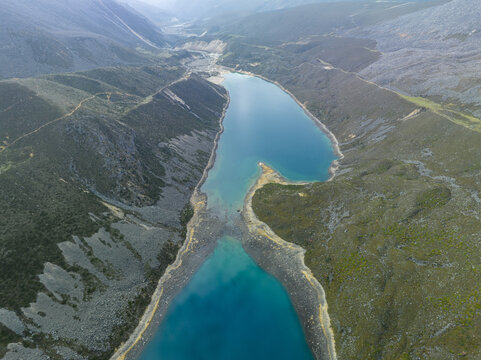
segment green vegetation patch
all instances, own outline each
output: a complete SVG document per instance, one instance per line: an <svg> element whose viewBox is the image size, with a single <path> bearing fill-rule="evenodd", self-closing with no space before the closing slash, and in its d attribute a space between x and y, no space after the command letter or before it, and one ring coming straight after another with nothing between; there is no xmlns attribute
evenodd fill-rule
<svg viewBox="0 0 481 360"><path fill-rule="evenodd" d="M18 335L6 327L2 324L0 324L0 358L3 358L7 351L7 346L9 343L13 343L21 341L22 337Z"/></svg>
<svg viewBox="0 0 481 360"><path fill-rule="evenodd" d="M58 107L39 97L32 91L21 85L14 83L2 81L0 84L0 115L0 152L3 147L22 135L39 127L47 122L63 115Z"/></svg>
<svg viewBox="0 0 481 360"><path fill-rule="evenodd" d="M446 186L436 186L436 187L424 191L420 193L416 196L416 205L424 209L431 209L445 205L451 198L451 190Z"/></svg>
<svg viewBox="0 0 481 360"><path fill-rule="evenodd" d="M90 79L80 74L63 74L59 75L53 75L47 76L47 79L57 82L64 85L84 91L88 93L93 94L105 92L111 89L111 87L109 87L97 80Z"/></svg>
<svg viewBox="0 0 481 360"><path fill-rule="evenodd" d="M414 189L425 186L424 179L406 179L402 175L380 177L375 174L363 176L363 181L346 182L338 178L332 182L299 187L268 185L256 192L252 203L256 214L284 239L299 244L307 250L305 261L325 289L339 353L349 359L398 358L407 353L421 355L423 347L440 347L454 353L479 351L476 334L481 330L481 300L477 278L481 270L480 251L477 240L481 231L481 222L466 219L455 207L449 189L435 184L419 192ZM396 184L399 195L373 198L377 194L386 194L391 182ZM441 336L436 334L447 324L452 324L452 328ZM403 333L404 341L392 343L392 339ZM413 201L423 211L411 213ZM305 196L298 196L301 191Z"/></svg>
<svg viewBox="0 0 481 360"><path fill-rule="evenodd" d="M187 234L187 226L189 222L194 215L194 210L192 206L189 201L184 207L181 213L180 218L180 223L182 227L181 236L182 239L186 239L185 238Z"/></svg>
<svg viewBox="0 0 481 360"><path fill-rule="evenodd" d="M27 155L29 160L23 162L0 175L0 251L2 258L0 265L0 307L18 309L36 300L36 295L43 287L38 278L38 274L42 273L45 262L51 262L67 268L60 250L56 245L60 242L71 240L72 235L83 236L90 236L97 232L103 224L92 221L89 213L100 214L107 210L98 200L98 198L77 185L62 181L62 175L49 159L38 155L32 158Z"/></svg>
<svg viewBox="0 0 481 360"><path fill-rule="evenodd" d="M481 120L471 115L460 112L449 108L445 105L438 103L423 97L416 97L399 94L402 98L413 103L422 107L428 109L434 113L445 118L454 123L465 127L469 129L474 131L481 132Z"/></svg>

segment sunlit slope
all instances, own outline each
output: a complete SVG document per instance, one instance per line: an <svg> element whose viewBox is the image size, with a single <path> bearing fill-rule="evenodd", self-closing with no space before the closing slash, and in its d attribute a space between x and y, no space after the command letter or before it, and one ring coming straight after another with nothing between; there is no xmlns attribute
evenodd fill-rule
<svg viewBox="0 0 481 360"><path fill-rule="evenodd" d="M481 120L471 115L466 114L449 108L449 105L443 105L435 102L426 98L420 97L416 97L400 94L400 96L409 101L424 108L428 109L434 113L443 117L457 124L478 132L481 132Z"/></svg>

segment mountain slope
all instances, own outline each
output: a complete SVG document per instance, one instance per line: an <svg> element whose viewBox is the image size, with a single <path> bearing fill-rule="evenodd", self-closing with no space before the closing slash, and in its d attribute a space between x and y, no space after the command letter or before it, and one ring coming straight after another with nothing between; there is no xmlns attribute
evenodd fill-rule
<svg viewBox="0 0 481 360"><path fill-rule="evenodd" d="M459 87L472 87L474 96L478 89L476 60L479 56L479 47L472 47L478 34L465 32L479 21L475 1L454 0L450 2L433 2L439 6L393 19L380 17L378 12L359 12L355 24L349 24L353 14L350 8L313 27L306 20L315 21L314 5L307 6L303 18L299 8L266 14L257 14L231 27L232 31L218 36L229 44L221 61L229 67L258 74L278 82L287 89L334 133L344 154L335 177L329 182L299 186L270 184L257 191L252 202L256 215L284 239L302 246L306 250L305 261L325 290L338 357L344 359L481 359L481 291L479 281L481 271L480 164L480 121L454 110L456 105L436 106L427 100L421 86L433 85L441 78ZM402 95L360 77L380 63L385 65L377 75L387 77L407 74L404 90L419 84L417 98ZM377 6L402 12L403 8L380 2ZM375 47L377 38L381 41L382 54ZM440 83L431 90L447 91ZM363 38L354 38L370 25ZM464 44L470 56L460 51ZM383 62L384 56L393 63Z"/></svg>
<svg viewBox="0 0 481 360"><path fill-rule="evenodd" d="M166 25L176 20L175 19L174 15L165 10L164 10L157 6L149 4L139 0L119 0L123 5L129 7L134 10L138 12L147 18L155 24L161 27Z"/></svg>
<svg viewBox="0 0 481 360"><path fill-rule="evenodd" d="M362 36L376 39L383 54L380 60L362 72L363 76L384 86L389 86L414 95L426 95L436 101L440 101L461 111L467 111L477 117L481 117L481 110L479 62L480 58L479 49L481 45L481 13L478 0L453 0L447 4L428 10L409 15L371 27L362 32Z"/></svg>
<svg viewBox="0 0 481 360"><path fill-rule="evenodd" d="M226 0L214 1L216 0L174 0L168 4L164 5L166 9L181 18L194 19L210 18L221 15L238 13L240 14L269 11L288 8L293 8L298 6L312 3L329 2L333 2L333 0L273 0L269 1L261 0L246 0L242 1Z"/></svg>
<svg viewBox="0 0 481 360"><path fill-rule="evenodd" d="M405 2L401 1L381 2L363 0L361 1L349 1L322 3L311 3L293 8L285 8L275 11L263 12L249 15L224 24L221 19L211 19L211 26L220 23L220 33L241 35L259 41L280 41L284 42L315 35L326 35L354 29L349 35L357 38L357 31L367 26L379 23L443 3L449 0L438 0L422 2Z"/></svg>
<svg viewBox="0 0 481 360"><path fill-rule="evenodd" d="M146 63L152 60L146 55L135 51L136 46L152 50L166 45L159 29L145 18L131 11L112 0L46 1L48 0L20 1L7 0L2 3L0 14L0 65L0 78L33 76L37 74L81 70L98 66Z"/></svg>
<svg viewBox="0 0 481 360"><path fill-rule="evenodd" d="M0 82L0 359L41 358L46 355L53 359L90 358L105 359L129 335L148 303L162 273L173 260L185 236L185 226L191 213L188 203L193 190L201 177L210 155L226 100L225 90L187 72L172 60L159 66L103 68L83 72L4 81Z"/></svg>
<svg viewBox="0 0 481 360"><path fill-rule="evenodd" d="M163 2L162 7L180 18L193 19L213 18L220 15L225 16L226 14L239 15L253 13L271 12L272 11L299 7L304 5L320 3L345 3L343 6L347 5L353 8L359 7L356 5L363 2L363 4L370 3L375 5L383 2L372 0L351 1L339 0L246 0L242 1L228 0L174 0L167 3ZM409 8L415 3L429 2L431 0L416 0L407 2L395 1L385 1L385 7L394 7L400 3L405 5Z"/></svg>

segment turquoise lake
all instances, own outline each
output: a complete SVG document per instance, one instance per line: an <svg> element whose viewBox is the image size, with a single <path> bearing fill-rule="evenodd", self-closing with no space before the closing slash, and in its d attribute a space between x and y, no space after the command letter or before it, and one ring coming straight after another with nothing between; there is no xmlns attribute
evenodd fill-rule
<svg viewBox="0 0 481 360"><path fill-rule="evenodd" d="M277 86L259 78L236 74L228 74L223 84L229 92L231 100L224 122L224 132L221 137L216 155L216 162L201 190L208 195L209 206L224 210L241 209L247 190L252 186L260 172L257 162L264 162L290 180L303 181L324 181L329 177L328 169L335 158L329 138L321 131L292 98Z"/></svg>
<svg viewBox="0 0 481 360"><path fill-rule="evenodd" d="M242 247L241 242L227 235L218 240L217 247L171 304L164 320L140 357L141 360L242 360L272 359L285 360L312 360L313 356L306 342L301 325L287 293L279 281L256 265ZM224 120L224 132L220 138L215 164L201 190L208 195L208 207L228 216L239 216L236 211L241 209L245 196L260 172L258 162L264 162L275 169L288 179L300 181L324 181L329 177L328 169L335 157L329 140L291 97L275 85L258 78L237 74L227 74L223 84L230 93L231 101Z"/></svg>

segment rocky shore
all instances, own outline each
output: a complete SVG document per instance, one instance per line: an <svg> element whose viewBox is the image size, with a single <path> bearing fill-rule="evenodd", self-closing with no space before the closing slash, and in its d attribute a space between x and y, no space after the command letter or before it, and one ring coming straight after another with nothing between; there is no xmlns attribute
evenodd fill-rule
<svg viewBox="0 0 481 360"><path fill-rule="evenodd" d="M210 211L206 209L206 196L197 192L191 197L194 204L195 214L189 224L187 239L178 254L175 262L170 266L162 277L149 305L144 314L138 326L127 342L121 346L111 359L136 359L141 354L144 347L153 336L168 310L169 306L174 298L184 287L215 248L217 243L216 239L222 237L224 226L223 221Z"/></svg>
<svg viewBox="0 0 481 360"><path fill-rule="evenodd" d="M303 103L281 84L277 81L268 78L259 74L253 73L248 71L231 69L233 71L243 74L260 78L277 86L290 96L304 111L320 130L326 134L330 141L334 154L337 158L337 160L333 161L329 169L330 178L327 180L330 181L334 177L336 172L339 167L339 161L343 159L344 156L340 149L339 142L337 138L329 128L316 117L311 112L304 103ZM221 67L224 69L230 69L226 67L225 67Z"/></svg>
<svg viewBox="0 0 481 360"><path fill-rule="evenodd" d="M334 337L331 327L328 311L328 306L323 288L315 278L310 270L304 263L305 250L299 246L285 241L274 233L267 225L259 220L252 209L252 199L256 191L268 183L276 183L285 185L292 184L303 184L290 182L283 178L276 172L261 162L262 173L246 197L242 213L244 224L243 246L250 256L266 271L273 275L284 285L288 292L304 329L305 335L309 345L316 358L320 360L328 359L333 360L337 359Z"/></svg>
<svg viewBox="0 0 481 360"><path fill-rule="evenodd" d="M127 342L122 345L111 358L113 360L136 359L141 353L144 347L153 336L166 313L171 302L175 297L189 281L205 260L216 247L217 241L221 236L225 227L225 221L221 219L212 211L207 209L207 197L200 190L215 162L216 153L219 139L224 130L223 122L229 103L229 97L220 119L220 129L215 138L214 144L208 164L200 181L197 185L191 199L191 204L194 210L194 214L187 226L187 237L174 262L166 271L160 280L150 303L136 329Z"/></svg>
<svg viewBox="0 0 481 360"><path fill-rule="evenodd" d="M153 336L168 310L170 303L189 281L217 245L217 240L223 235L231 235L242 240L244 248L260 267L274 276L285 286L302 324L307 341L316 359L333 360L337 358L324 290L304 263L305 250L301 247L287 242L279 237L265 224L258 220L252 209L252 198L257 190L267 183L294 184L284 179L268 166L261 164L262 174L247 194L242 212L231 224L212 210L207 209L207 197L199 190L207 177L208 172L214 165L219 138L223 132L222 122L227 105L221 121L221 129L217 135L209 163L191 199L194 215L188 225L187 239L178 254L176 261L169 267L160 281L151 302L137 328L126 343L121 346L112 358L116 360L136 359ZM278 83L254 74L241 72L251 76L257 76L278 86L290 95L323 132L330 138L336 157L343 158L337 140L331 132L315 117L288 91ZM332 179L337 168L337 161L331 165L329 170ZM220 74L231 71L223 67L218 69ZM218 83L218 76L211 79Z"/></svg>

